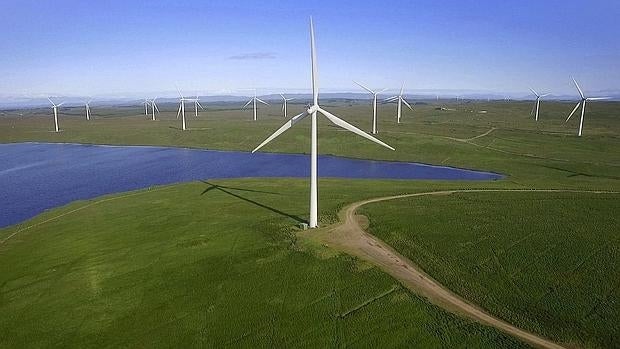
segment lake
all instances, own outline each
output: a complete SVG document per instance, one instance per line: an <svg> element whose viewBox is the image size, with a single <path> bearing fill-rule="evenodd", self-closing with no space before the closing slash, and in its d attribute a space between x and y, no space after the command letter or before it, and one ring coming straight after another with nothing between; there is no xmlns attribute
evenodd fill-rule
<svg viewBox="0 0 620 349"><path fill-rule="evenodd" d="M0 228L21 222L35 216L48 209L64 205L76 200L90 199L98 196L166 184L216 178L270 177L309 177L310 168L309 155L299 154L262 153L204 150L147 146L115 146L45 143L14 143L0 145ZM493 180L502 178L500 174L449 167L437 166L417 163L363 160L324 155L319 157L319 177L362 179Z"/></svg>

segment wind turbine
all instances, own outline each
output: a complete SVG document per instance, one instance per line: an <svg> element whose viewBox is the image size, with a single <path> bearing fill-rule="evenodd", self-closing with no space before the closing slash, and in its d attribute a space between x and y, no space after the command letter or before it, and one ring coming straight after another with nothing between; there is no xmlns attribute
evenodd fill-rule
<svg viewBox="0 0 620 349"><path fill-rule="evenodd" d="M156 120L156 116L155 114L156 110L158 113L160 112L156 104L156 99L159 97L156 97L150 101L152 109L152 121L154 121Z"/></svg>
<svg viewBox="0 0 620 349"><path fill-rule="evenodd" d="M310 213L309 228L315 228L318 226L318 216L317 163L317 112L322 114L334 124L354 133L390 149L395 150L392 147L332 114L324 109L319 104L319 94L317 78L317 69L314 31L312 19L310 17L310 35L311 57L311 78L313 97L313 104L308 106L307 110L293 117L253 150L252 154L309 115L311 116L311 148L310 197Z"/></svg>
<svg viewBox="0 0 620 349"><path fill-rule="evenodd" d="M85 103L86 120L90 120L90 115L91 113L89 104L92 102L92 97L90 100Z"/></svg>
<svg viewBox="0 0 620 349"><path fill-rule="evenodd" d="M143 102L143 103L145 110L145 116L148 116L148 106L150 102L149 100L145 98Z"/></svg>
<svg viewBox="0 0 620 349"><path fill-rule="evenodd" d="M266 105L270 105L268 103L260 99L256 96L256 89L254 89L254 96L244 105L243 109L244 109L251 103L253 103L253 120L256 121L257 119L257 101Z"/></svg>
<svg viewBox="0 0 620 349"><path fill-rule="evenodd" d="M282 109L283 115L286 119L287 115L287 105L288 101L291 101L295 99L296 98L287 98L282 94L280 94L280 95L283 100Z"/></svg>
<svg viewBox="0 0 620 349"><path fill-rule="evenodd" d="M377 134L377 95L382 92L386 90L387 89L383 89L379 91L374 91L355 81L353 82L357 84L357 85L361 87L373 95L373 117L372 134Z"/></svg>
<svg viewBox="0 0 620 349"><path fill-rule="evenodd" d="M581 115L579 126L578 136L582 136L582 131L585 112L586 104L587 101L591 101L602 100L610 99L610 97L585 97L583 92L574 78L572 79L580 95L581 99L574 108L567 118L565 122L569 122L568 121L579 107L581 103L582 106Z"/></svg>
<svg viewBox="0 0 620 349"><path fill-rule="evenodd" d="M58 114L57 112L59 107L65 103L66 102L63 102L57 105L48 97L48 99L52 105L53 110L54 114L55 130L55 132L59 132L58 119Z"/></svg>
<svg viewBox="0 0 620 349"><path fill-rule="evenodd" d="M197 119L198 115L198 110L199 106L203 111L204 109L204 107L200 104L199 100L199 96L197 95L195 99L193 100L195 109L195 116Z"/></svg>
<svg viewBox="0 0 620 349"><path fill-rule="evenodd" d="M192 101L192 99L185 98L181 93L179 89L177 88L180 98L180 102L179 109L177 115L177 120L179 117L179 115L182 115L182 130L186 130L185 108L185 106L184 101Z"/></svg>
<svg viewBox="0 0 620 349"><path fill-rule="evenodd" d="M530 115L531 117L534 113L534 108L535 110L535 120L538 121L539 114L539 110L540 102L541 98L550 95L550 93L546 93L541 95L531 88L529 88L532 93L536 96L536 101L534 107L533 107L531 112Z"/></svg>
<svg viewBox="0 0 620 349"><path fill-rule="evenodd" d="M383 101L390 103L388 102L391 102L398 101L397 112L397 123L400 124L402 105L403 102L412 112L414 110L404 98L403 96L404 88L404 82L401 86L401 87L399 95L390 97Z"/></svg>

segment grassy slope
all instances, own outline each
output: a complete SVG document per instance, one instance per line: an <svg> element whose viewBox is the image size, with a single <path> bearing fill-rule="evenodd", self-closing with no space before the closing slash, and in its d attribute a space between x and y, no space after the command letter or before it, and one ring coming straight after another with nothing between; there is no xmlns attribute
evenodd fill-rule
<svg viewBox="0 0 620 349"><path fill-rule="evenodd" d="M410 257L431 275L457 293L510 322L560 341L608 349L620 342L620 239L617 234L620 223L617 213L620 209L620 194L605 195L565 193L506 193L500 196L493 193L458 193L448 197L421 197L369 205L362 211L371 219L370 231L404 254Z"/></svg>
<svg viewBox="0 0 620 349"><path fill-rule="evenodd" d="M219 180L227 187L216 189L200 182L166 187L94 205L20 233L0 247L0 347L44 346L67 347L108 346L115 347L138 346L185 347L189 346L304 347L375 346L517 348L523 345L499 333L444 312L398 286L397 282L377 269L344 255L332 255L322 247L306 248L296 238L291 228L306 211L306 201L290 200L307 189L304 180ZM395 192L411 189L406 182L378 182L369 190L361 180L346 184L351 190L340 196L344 181L322 181L322 211L335 214L344 203L385 192ZM41 215L28 223L33 224L84 206L89 202L77 202ZM17 226L0 231L0 239L21 227ZM359 307L391 290L395 290L365 306Z"/></svg>
<svg viewBox="0 0 620 349"><path fill-rule="evenodd" d="M491 103L451 105L456 111L436 111L432 105L419 106L414 114L406 113L403 125L397 125L385 115L394 114L393 107L380 107L379 137L397 148L396 153L386 150L334 128L323 118L320 124L320 152L346 156L395 160L407 160L491 170L507 174L506 180L491 183L409 182L394 181L387 185L378 185L371 181L355 181L327 190L323 188L329 181L321 180L321 220L323 224L332 222L339 206L359 198L442 188L482 187L539 188L569 188L619 190L620 140L620 106L616 103L596 103L589 106L584 138L575 137L577 120L564 124L563 119L572 106L562 103L544 103L540 122L536 123L527 117L531 103ZM66 130L59 134L49 133L51 122L48 109L34 112L47 114L22 119L0 118L0 141L44 140L66 142L177 145L208 148L250 150L283 122L275 106L259 112L260 122L249 122L250 113L241 114L238 110L220 110L210 112L198 120L189 119L191 131L183 133L169 106L162 116L162 121L150 122L139 116L126 117L128 110L111 109L94 111L103 115L89 124L77 117L63 117L61 127ZM521 316L520 320L526 326L549 333L556 338L586 340L591 337L594 344L607 340L600 334L608 328L599 323L591 326L589 334L570 336L557 328L567 325L564 319L556 317L564 313L550 310L545 316L552 320L533 319L529 322ZM309 124L305 121L267 147L265 151L303 152L309 149ZM360 105L346 106L334 105L327 108L364 129L370 128L369 107ZM435 217L460 214L453 208L453 197L442 197L431 203ZM521 217L512 212L497 210L496 215L508 219L503 231L507 236L523 233L522 226L511 223L510 218ZM411 224L412 206L404 205L392 219L396 222ZM513 199L510 194L496 193L493 197L498 206ZM530 270L533 284L547 275L545 270ZM492 127L498 128L490 134L467 143L451 138L464 139L475 137L487 131ZM304 197L297 215L303 219L307 216ZM289 226L295 222L281 215L277 222ZM293 204L286 200L273 205L281 210ZM466 265L455 264L456 274L466 273ZM487 287L486 291L501 296L503 289ZM570 205L571 198L561 198L556 205ZM140 218L143 211L137 209L126 214ZM374 327L377 331L389 331L385 324ZM603 204L601 211L614 209L612 204ZM593 233L600 235L607 231L597 226ZM504 309L490 309L502 316L507 314ZM456 344L463 333L453 332ZM490 247L497 252L502 246L498 243ZM290 107L291 114L300 109L299 105ZM428 332L433 334L438 328L429 325ZM508 317L519 315L513 307ZM290 181L300 183L302 190L307 190L303 181ZM256 182L232 181L241 185ZM74 222L61 230L70 231ZM617 256L611 256L611 262L619 262ZM227 208L232 215L237 206ZM595 297L606 297L601 290ZM478 110L487 110L488 114L478 114ZM173 200L162 194L161 200ZM267 181L275 186L281 181ZM471 251L473 261L479 256ZM28 273L29 268L22 268L21 273ZM375 215L372 222L383 219ZM567 304L565 309L571 309L574 304ZM523 258L531 258L526 250ZM11 229L5 230L1 234L9 234ZM202 218L197 213L192 219ZM255 218L249 217L248 222L254 222ZM279 227L268 228L276 232ZM359 343L372 343L363 339ZM284 185L274 191L284 190ZM226 217L223 213L218 219Z"/></svg>

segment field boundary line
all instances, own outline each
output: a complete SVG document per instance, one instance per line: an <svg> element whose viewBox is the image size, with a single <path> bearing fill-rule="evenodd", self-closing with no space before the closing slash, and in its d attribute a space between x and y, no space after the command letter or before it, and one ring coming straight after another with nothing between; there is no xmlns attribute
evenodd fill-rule
<svg viewBox="0 0 620 349"><path fill-rule="evenodd" d="M430 302L454 314L468 318L481 324L495 328L507 334L517 338L535 347L553 349L564 349L565 347L535 333L517 327L499 318L492 315L485 310L454 293L434 279L409 259L378 238L370 234L363 229L356 217L356 211L361 207L368 204L398 199L437 195L447 195L463 193L521 192L530 193L561 193L620 194L620 192L600 190L558 189L455 189L416 193L372 198L353 203L343 208L339 213L339 222L335 224L311 233L302 233L305 237L318 239L326 246L354 256L371 263L398 280L411 291L425 298Z"/></svg>
<svg viewBox="0 0 620 349"><path fill-rule="evenodd" d="M19 233L55 220L90 207L103 203L119 199L130 197L162 190L167 189L167 187L162 187L160 188L143 190L119 196L116 196L88 203L88 204L52 217L47 219L19 229L14 232L1 241L0 239L0 245L2 245L9 240Z"/></svg>

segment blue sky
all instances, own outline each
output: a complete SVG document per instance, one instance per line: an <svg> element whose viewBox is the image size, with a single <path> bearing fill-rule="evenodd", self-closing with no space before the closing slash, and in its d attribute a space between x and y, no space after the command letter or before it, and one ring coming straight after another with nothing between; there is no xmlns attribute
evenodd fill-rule
<svg viewBox="0 0 620 349"><path fill-rule="evenodd" d="M526 91L528 86L558 94L575 93L569 78L572 74L590 91L620 88L620 1L605 0L573 1L540 0L536 1L309 1L305 3L277 1L135 1L3 0L0 4L0 95L113 95L136 96L174 90L175 83L185 92L220 93L252 87L276 90L309 91L309 61L308 16L315 17L320 83L323 91L359 91L351 80L356 79L372 87L398 87L404 79L407 89L459 89L503 92Z"/></svg>

